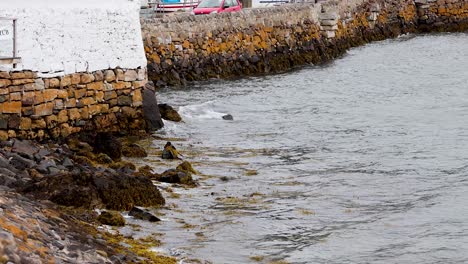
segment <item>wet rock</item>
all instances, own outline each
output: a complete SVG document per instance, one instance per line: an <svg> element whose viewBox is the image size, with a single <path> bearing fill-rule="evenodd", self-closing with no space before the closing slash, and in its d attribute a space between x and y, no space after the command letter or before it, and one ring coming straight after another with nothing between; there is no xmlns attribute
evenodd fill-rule
<svg viewBox="0 0 468 264"><path fill-rule="evenodd" d="M98 216L97 220L101 223L105 225L116 226L124 226L125 224L125 220L122 215L118 212L110 211L104 211Z"/></svg>
<svg viewBox="0 0 468 264"><path fill-rule="evenodd" d="M94 159L97 163L102 164L111 164L113 162L112 158L110 158L107 154L103 153L96 154Z"/></svg>
<svg viewBox="0 0 468 264"><path fill-rule="evenodd" d="M193 167L191 163L187 161L182 162L184 163L179 164L176 168L177 170L194 174L198 174L198 173Z"/></svg>
<svg viewBox="0 0 468 264"><path fill-rule="evenodd" d="M62 162L62 165L67 168L73 167L74 165L74 164L70 158L66 157L65 157Z"/></svg>
<svg viewBox="0 0 468 264"><path fill-rule="evenodd" d="M159 109L155 92L154 85L152 82L148 82L145 86L143 90L143 114L147 124L147 130L152 131L160 129L164 126Z"/></svg>
<svg viewBox="0 0 468 264"><path fill-rule="evenodd" d="M110 133L99 133L96 135L95 142L95 147L94 151L98 153L105 153L115 161L120 160L120 159L122 155L122 145L120 141L114 136Z"/></svg>
<svg viewBox="0 0 468 264"><path fill-rule="evenodd" d="M160 175L156 173L153 172L151 167L147 165L144 166L139 168L138 171L137 175L146 177L152 179L159 179Z"/></svg>
<svg viewBox="0 0 468 264"><path fill-rule="evenodd" d="M181 116L178 113L172 106L165 104L158 104L159 110L162 118L166 120L177 122L183 121L182 120Z"/></svg>
<svg viewBox="0 0 468 264"><path fill-rule="evenodd" d="M161 220L160 219L147 211L139 208L137 207L132 207L132 208L129 212L129 216L133 216L135 218L152 222L156 222Z"/></svg>
<svg viewBox="0 0 468 264"><path fill-rule="evenodd" d="M25 158L30 159L30 160L34 158L34 154L38 152L39 148L31 141L27 140L23 140L13 139L12 142L13 140L12 152L14 152Z"/></svg>
<svg viewBox="0 0 468 264"><path fill-rule="evenodd" d="M35 166L35 162L29 159L24 158L15 153L12 153L10 156L10 164L14 167L19 170L23 170L34 167Z"/></svg>
<svg viewBox="0 0 468 264"><path fill-rule="evenodd" d="M230 114L226 114L228 115L223 115L222 118L224 120L233 120L234 119L232 115Z"/></svg>
<svg viewBox="0 0 468 264"><path fill-rule="evenodd" d="M122 148L122 155L126 157L147 157L148 155L145 149L137 144L133 143L132 144L124 145Z"/></svg>
<svg viewBox="0 0 468 264"><path fill-rule="evenodd" d="M93 147L89 144L85 142L82 142L75 138L73 138L68 141L68 147L74 152L80 155L82 155L86 156L87 154L88 153L93 152Z"/></svg>
<svg viewBox="0 0 468 264"><path fill-rule="evenodd" d="M109 167L117 171L123 172L129 174L133 173L136 169L136 167L133 163L125 161L119 161L121 162L116 162L109 165Z"/></svg>
<svg viewBox="0 0 468 264"><path fill-rule="evenodd" d="M40 161L41 160L45 157L51 155L52 153L51 151L45 148L41 148L38 152L34 154L34 158L36 161Z"/></svg>
<svg viewBox="0 0 468 264"><path fill-rule="evenodd" d="M144 177L137 177L128 175L121 173L113 174L105 171L100 173L97 172L91 173L82 172L78 173L71 173L47 177L30 183L23 189L23 192L32 194L41 199L47 199L61 205L79 207L90 208L103 207L112 210L124 210L129 208L134 205L141 206L150 206L163 205L165 201L158 189L152 184L151 180Z"/></svg>
<svg viewBox="0 0 468 264"><path fill-rule="evenodd" d="M164 147L162 154L162 159L179 159L178 154L179 156L179 154L176 148L172 144L171 142L167 142L165 146Z"/></svg>
<svg viewBox="0 0 468 264"><path fill-rule="evenodd" d="M39 164L36 169L41 173L49 174L54 168L57 169L57 166L54 160L50 159L43 159Z"/></svg>
<svg viewBox="0 0 468 264"><path fill-rule="evenodd" d="M174 169L170 169L162 173L161 178L160 176L159 181L163 182L172 183L178 183L182 184L193 185L194 183L193 179L190 173Z"/></svg>

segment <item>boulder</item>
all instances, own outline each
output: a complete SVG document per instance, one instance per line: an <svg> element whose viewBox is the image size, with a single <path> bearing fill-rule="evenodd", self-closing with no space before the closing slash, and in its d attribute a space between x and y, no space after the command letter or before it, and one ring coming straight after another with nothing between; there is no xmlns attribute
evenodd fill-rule
<svg viewBox="0 0 468 264"><path fill-rule="evenodd" d="M97 219L101 224L113 226L124 226L125 224L125 220L122 215L118 212L112 211L103 211L98 217Z"/></svg>
<svg viewBox="0 0 468 264"><path fill-rule="evenodd" d="M137 207L132 207L132 208L129 212L129 216L131 216L137 219L146 220L146 221L155 222L160 221L160 219L147 211L139 208Z"/></svg>
<svg viewBox="0 0 468 264"><path fill-rule="evenodd" d="M145 119L147 126L147 131L152 131L160 129L164 126L159 109L155 92L154 85L152 82L148 82L143 89L143 115Z"/></svg>
<svg viewBox="0 0 468 264"><path fill-rule="evenodd" d="M47 199L61 205L87 208L90 209L100 207L112 210L127 210L134 205L141 206L154 206L163 205L165 201L157 187L152 184L151 180L145 177L132 176L114 171L114 173L106 170L98 172L96 171L90 171L83 168L80 170L75 170L69 173L51 176L29 182L22 191L26 193L34 194L38 199Z"/></svg>
<svg viewBox="0 0 468 264"><path fill-rule="evenodd" d="M160 114L163 119L171 121L178 122L182 121L182 119L178 112L171 106L166 104L158 104Z"/></svg>
<svg viewBox="0 0 468 264"><path fill-rule="evenodd" d="M120 141L114 136L110 133L103 132L101 133L97 133L95 140L94 149L95 153L104 153L106 154L115 161L121 160L120 159L122 155L122 145Z"/></svg>
<svg viewBox="0 0 468 264"><path fill-rule="evenodd" d="M13 140L12 152L14 152L25 158L30 159L30 160L34 158L34 154L38 152L39 148L31 141L27 140L23 140L13 139L12 142Z"/></svg>
<svg viewBox="0 0 468 264"><path fill-rule="evenodd" d="M169 169L162 173L160 179L159 177L159 181L163 182L172 183L177 183L190 185L194 185L194 182L192 177L190 173L188 172L181 171L176 169Z"/></svg>
<svg viewBox="0 0 468 264"><path fill-rule="evenodd" d="M131 144L129 144L123 145L122 150L122 155L126 157L147 157L148 155L145 149L137 144L133 143Z"/></svg>
<svg viewBox="0 0 468 264"><path fill-rule="evenodd" d="M187 161L182 162L184 163L179 164L176 168L177 170L194 174L198 174L198 172L193 168L191 163Z"/></svg>
<svg viewBox="0 0 468 264"><path fill-rule="evenodd" d="M228 115L223 115L222 118L224 120L233 120L233 116L230 114L226 114Z"/></svg>
<svg viewBox="0 0 468 264"><path fill-rule="evenodd" d="M178 154L179 156L179 154L176 148L172 144L171 142L167 142L162 152L162 159L179 159Z"/></svg>

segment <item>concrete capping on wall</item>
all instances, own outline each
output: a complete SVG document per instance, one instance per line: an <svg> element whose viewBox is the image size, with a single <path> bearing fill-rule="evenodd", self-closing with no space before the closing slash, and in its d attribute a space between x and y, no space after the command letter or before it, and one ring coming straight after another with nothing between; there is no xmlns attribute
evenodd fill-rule
<svg viewBox="0 0 468 264"><path fill-rule="evenodd" d="M37 72L30 71L8 72L0 72L0 140L17 137L31 139L63 138L73 133L84 131L97 131L140 130L145 128L145 122L142 117L142 90L147 81L146 68L132 69L122 69L118 68L100 71L76 73L57 77L44 78L39 76Z"/></svg>

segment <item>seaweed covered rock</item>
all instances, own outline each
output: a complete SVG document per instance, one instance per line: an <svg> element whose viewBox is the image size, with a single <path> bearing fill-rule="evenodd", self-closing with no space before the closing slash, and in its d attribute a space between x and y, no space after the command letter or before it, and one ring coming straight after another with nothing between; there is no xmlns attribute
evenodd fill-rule
<svg viewBox="0 0 468 264"><path fill-rule="evenodd" d="M162 159L181 159L177 156L179 156L179 154L176 148L172 144L171 142L167 142L162 152Z"/></svg>
<svg viewBox="0 0 468 264"><path fill-rule="evenodd" d="M61 205L89 208L101 207L112 210L125 210L130 208L134 205L143 206L156 206L163 205L165 201L158 189L152 183L148 178L144 177L131 176L123 173L119 173L114 171L105 170L101 172L89 172L77 171L65 174L51 176L31 181L23 190L23 192L33 194L40 199L47 199Z"/></svg>
<svg viewBox="0 0 468 264"><path fill-rule="evenodd" d="M132 207L132 208L129 212L129 216L132 216L137 219L145 220L151 222L155 222L160 221L160 219L149 212L140 208L136 207Z"/></svg>
<svg viewBox="0 0 468 264"><path fill-rule="evenodd" d="M178 183L182 184L193 185L195 184L192 177L190 173L175 169L170 169L164 172L163 172L159 179L159 181L163 182L172 183Z"/></svg>
<svg viewBox="0 0 468 264"><path fill-rule="evenodd" d="M122 155L122 145L118 138L112 135L112 133L97 133L95 140L94 148L94 152L99 153L104 153L106 154L115 161L121 160L120 159Z"/></svg>
<svg viewBox="0 0 468 264"><path fill-rule="evenodd" d="M159 111L163 119L171 121L178 122L182 121L182 119L178 112L171 106L167 104L158 104Z"/></svg>
<svg viewBox="0 0 468 264"><path fill-rule="evenodd" d="M122 155L125 157L147 157L148 155L145 149L137 144L133 143L131 144L124 144L122 147Z"/></svg>
<svg viewBox="0 0 468 264"><path fill-rule="evenodd" d="M103 211L98 217L97 219L101 224L113 226L124 226L125 224L125 220L122 215L118 212L112 211Z"/></svg>
<svg viewBox="0 0 468 264"><path fill-rule="evenodd" d="M191 163L187 161L184 161L176 167L177 170L194 174L198 174L198 173L193 167Z"/></svg>

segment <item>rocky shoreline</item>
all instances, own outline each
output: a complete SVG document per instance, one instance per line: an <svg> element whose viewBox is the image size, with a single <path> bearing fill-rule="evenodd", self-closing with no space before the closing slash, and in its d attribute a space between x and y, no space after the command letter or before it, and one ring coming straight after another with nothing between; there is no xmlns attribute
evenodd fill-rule
<svg viewBox="0 0 468 264"><path fill-rule="evenodd" d="M154 173L148 165L138 168L132 163L124 160L123 157L146 157L146 151L135 142L148 134L130 137L119 137L110 133L81 133L65 140L41 142L15 139L1 142L0 149L0 228L0 263L7 263L134 263L177 263L174 258L159 255L148 249L160 244L155 238L136 239L126 237L102 228L102 224L109 226L121 226L126 224L119 211L129 211L130 216L148 221L160 221L157 217L138 207L151 207L156 208L164 206L165 200L158 189L153 183L153 180L195 186L191 174L194 170L187 161L181 162L177 168L168 170L160 174Z"/></svg>

